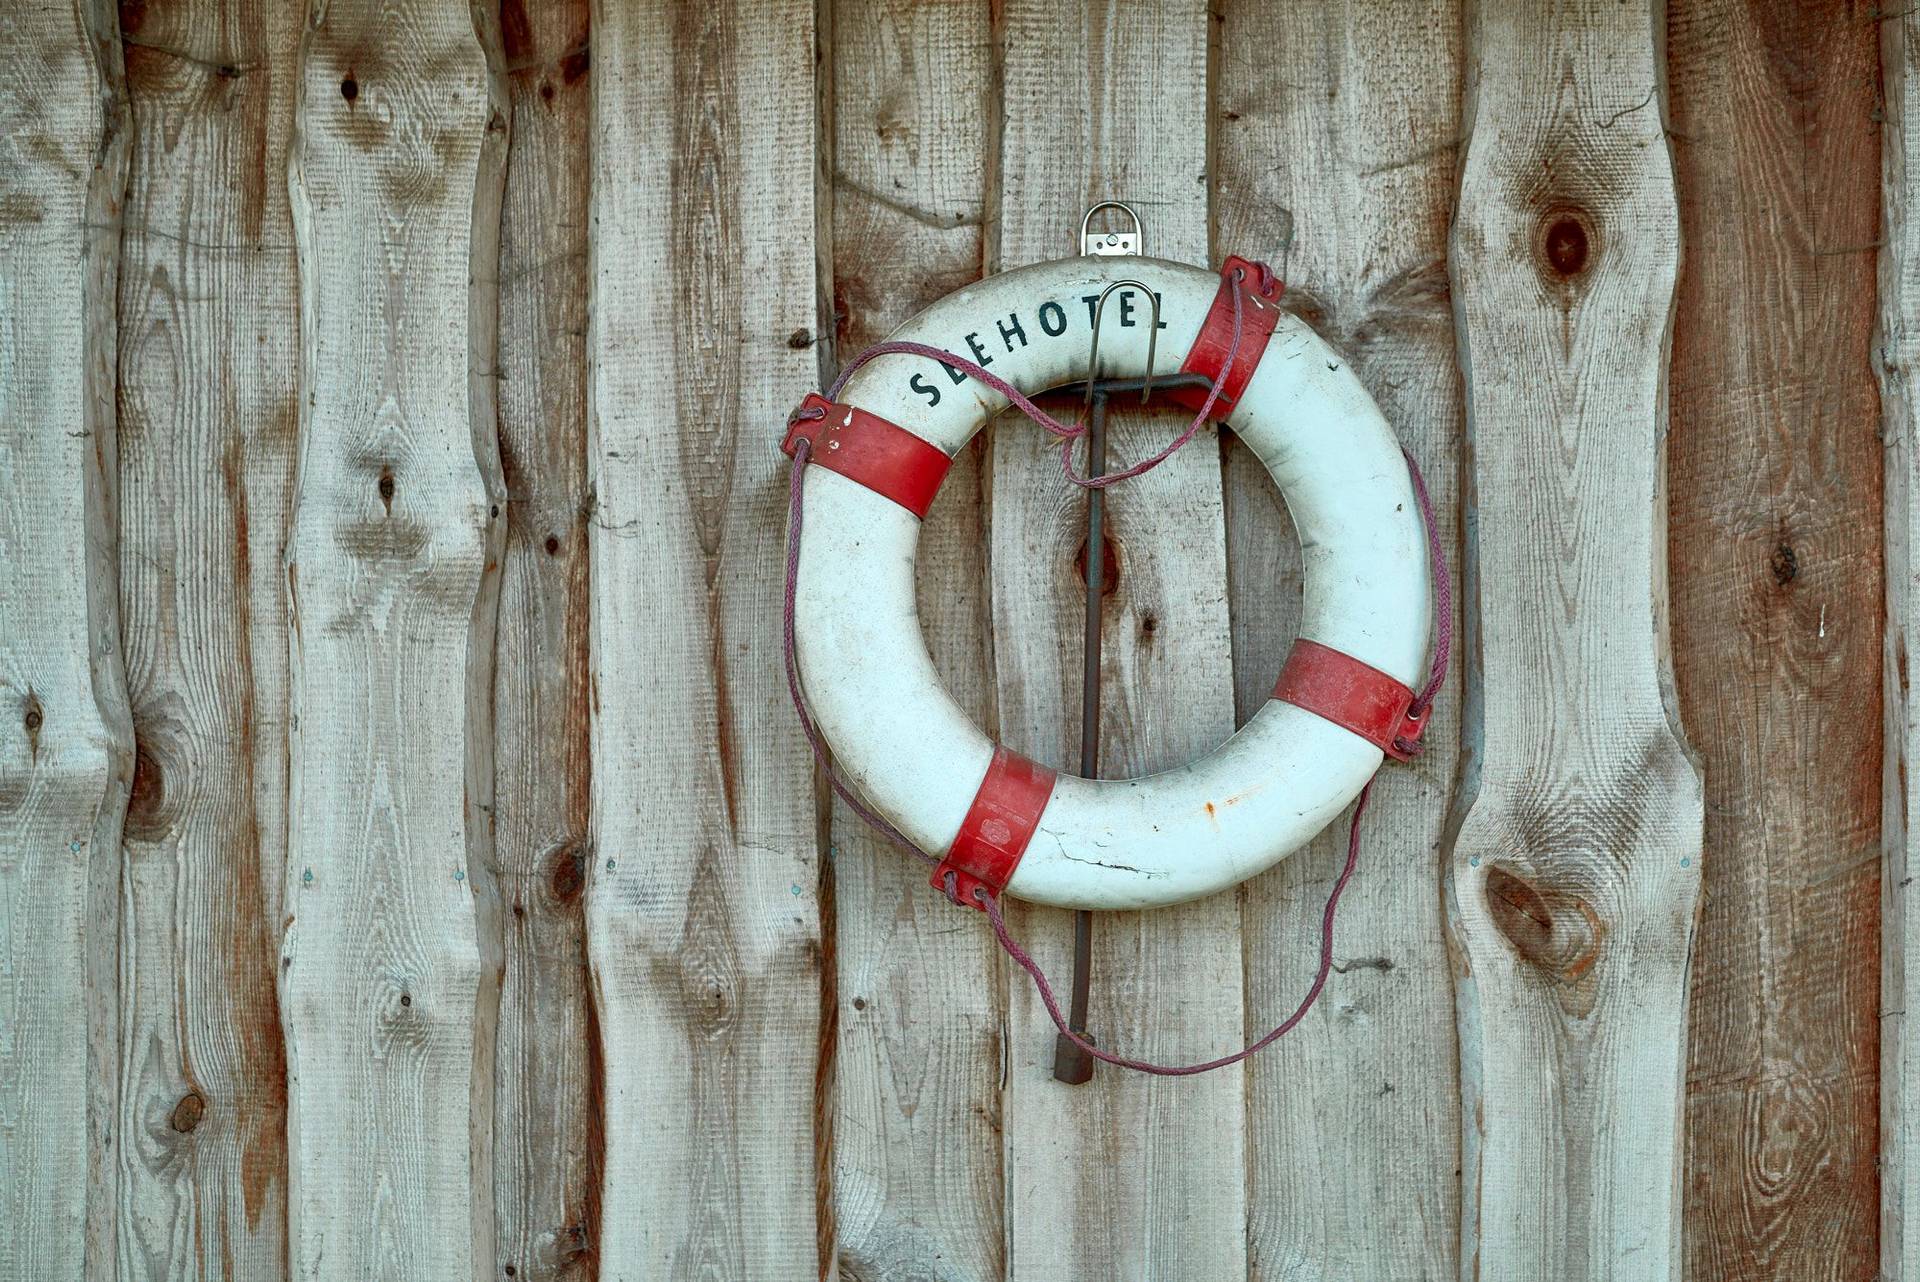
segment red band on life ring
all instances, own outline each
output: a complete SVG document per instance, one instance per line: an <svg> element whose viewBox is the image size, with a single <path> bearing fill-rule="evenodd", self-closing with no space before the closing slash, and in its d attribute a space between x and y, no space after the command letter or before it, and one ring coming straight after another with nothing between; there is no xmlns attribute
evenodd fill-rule
<svg viewBox="0 0 1920 1282"><path fill-rule="evenodd" d="M1266 293L1258 288L1264 270L1261 265L1234 255L1223 263L1220 288L1180 372L1220 380L1220 391L1215 403L1215 417L1225 417L1236 405L1256 370L1280 317L1279 300L1285 286L1275 278ZM1169 388L1167 398L1197 413L1205 402L1208 389L1191 387ZM1233 340L1233 301L1235 290L1241 295L1242 333L1232 368L1221 373Z"/></svg>
<svg viewBox="0 0 1920 1282"><path fill-rule="evenodd" d="M1006 887L1027 847L1052 794L1057 773L997 744L989 767L947 855L935 870L931 884L946 893L945 877L951 872L957 879L951 894L956 902L979 909L984 907L974 896L974 888L983 887L995 897Z"/></svg>
<svg viewBox="0 0 1920 1282"><path fill-rule="evenodd" d="M1396 679L1344 653L1305 638L1296 639L1273 693L1274 698L1297 705L1372 742L1391 758L1405 762L1417 752L1427 717L1409 715L1414 692Z"/></svg>
<svg viewBox="0 0 1920 1282"><path fill-rule="evenodd" d="M942 450L914 434L878 416L851 406L832 402L814 392L803 401L800 413L817 408L824 411L824 417L795 417L781 448L790 457L795 457L799 440L810 442L809 461L845 476L906 508L917 517L924 518L952 462Z"/></svg>

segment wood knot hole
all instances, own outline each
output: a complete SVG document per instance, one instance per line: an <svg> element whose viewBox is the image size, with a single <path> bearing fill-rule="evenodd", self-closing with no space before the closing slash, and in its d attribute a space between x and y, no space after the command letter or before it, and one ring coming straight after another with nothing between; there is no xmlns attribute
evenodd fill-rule
<svg viewBox="0 0 1920 1282"><path fill-rule="evenodd" d="M1519 957L1539 971L1563 983L1577 982L1595 967L1606 931L1598 913L1580 896L1536 884L1496 864L1485 874L1486 902L1491 919Z"/></svg>
<svg viewBox="0 0 1920 1282"><path fill-rule="evenodd" d="M1797 578L1799 570L1797 553L1791 545L1785 542L1780 542L1769 559L1769 568L1777 585L1784 587Z"/></svg>
<svg viewBox="0 0 1920 1282"><path fill-rule="evenodd" d="M179 1099L169 1118L169 1126L173 1131L183 1134L191 1133L199 1124L205 1112L205 1101L196 1091L190 1091Z"/></svg>
<svg viewBox="0 0 1920 1282"><path fill-rule="evenodd" d="M1540 245L1540 251L1548 271L1561 279L1570 279L1583 273L1590 260L1593 235L1587 219L1581 212L1563 209L1547 215Z"/></svg>
<svg viewBox="0 0 1920 1282"><path fill-rule="evenodd" d="M341 82L340 90L343 98L350 103L357 99L359 92L359 87L356 79L352 74L348 74Z"/></svg>
<svg viewBox="0 0 1920 1282"><path fill-rule="evenodd" d="M567 843L552 852L548 876L548 888L554 900L562 904L570 904L579 898L585 886L585 856L579 848Z"/></svg>

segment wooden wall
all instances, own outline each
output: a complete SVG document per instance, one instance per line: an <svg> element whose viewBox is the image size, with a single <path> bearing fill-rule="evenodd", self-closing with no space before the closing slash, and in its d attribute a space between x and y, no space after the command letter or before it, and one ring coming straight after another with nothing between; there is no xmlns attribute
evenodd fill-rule
<svg viewBox="0 0 1920 1282"><path fill-rule="evenodd" d="M1061 1279L1920 1279L1920 1023L1908 760L1920 746L1907 639L1918 628L1920 275L1920 13L1783 0L1124 0L1073 6L1033 0L488 0L4 0L0 35L0 1278ZM980 274L1067 254L1080 209L1109 196L1140 206L1155 254L1210 264L1231 251L1273 262L1295 308L1345 351L1424 467L1456 565L1464 653L1421 758L1378 788L1326 998L1299 1030L1245 1068L1174 1082L1101 1071L1087 1087L1056 1084L1045 1011L984 930L820 788L778 672L785 413L857 349ZM1001 422L958 459L921 542L922 618L959 701L1010 744L1060 767L1078 758L1083 558L1107 560L1102 757L1111 773L1153 771L1215 743L1263 702L1299 615L1300 556L1272 483L1228 433L1112 493L1100 551L1029 425ZM1104 1046L1182 1060L1223 1053L1288 1012L1311 975L1313 930L1344 845L1336 829L1231 896L1097 923L1092 1026ZM1010 919L1050 971L1068 968L1069 915L1023 906ZM1115 418L1114 452L1137 458L1170 429L1162 414Z"/></svg>

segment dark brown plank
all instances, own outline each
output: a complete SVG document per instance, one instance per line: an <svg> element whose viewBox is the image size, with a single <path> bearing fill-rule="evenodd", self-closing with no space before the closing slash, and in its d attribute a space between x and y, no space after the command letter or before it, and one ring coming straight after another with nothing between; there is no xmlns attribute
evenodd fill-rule
<svg viewBox="0 0 1920 1282"><path fill-rule="evenodd" d="M501 225L499 403L501 465L508 497L495 674L495 818L505 965L495 1062L494 1201L498 1263L521 1282L587 1278L595 1274L599 1199L598 1046L590 999L583 915L590 797L585 353L588 233L589 21L587 0L505 0L500 13L511 108L511 131Z"/></svg>
<svg viewBox="0 0 1920 1282"><path fill-rule="evenodd" d="M1863 1279L1876 1275L1878 842L1881 757L1881 464L1877 393L1870 362L1879 220L1878 29L1870 7L1692 0L1668 11L1670 118L1685 250L1674 326L1669 447L1670 562L1676 675L1685 722L1702 759L1708 792L1703 913L1694 958L1686 1124L1685 1250L1692 1279Z"/></svg>

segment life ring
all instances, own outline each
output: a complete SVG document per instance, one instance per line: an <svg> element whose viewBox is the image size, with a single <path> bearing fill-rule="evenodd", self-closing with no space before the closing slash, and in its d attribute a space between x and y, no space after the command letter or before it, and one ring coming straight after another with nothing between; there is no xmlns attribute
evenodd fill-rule
<svg viewBox="0 0 1920 1282"><path fill-rule="evenodd" d="M1304 605L1300 633L1269 702L1224 744L1185 766L1143 778L1095 781L1057 773L989 740L942 688L915 610L915 557L919 527L952 457L1010 400L972 376L914 354L882 354L857 369L832 400L812 396L784 442L791 455L806 441L805 521L791 597L793 648L808 707L851 786L910 841L941 860L933 882L966 900L976 888L1064 908L1135 909L1178 903L1234 886L1299 848L1351 804L1389 755L1404 758L1418 742L1425 711L1409 712L1427 644L1434 589L1420 507L1399 443L1344 357L1278 304L1280 289L1259 265L1231 258L1221 273L1152 258L1084 256L1013 270L951 294L906 323L892 338L967 358L1027 392L1087 379L1096 299L1123 277L1158 296L1158 335L1149 302L1130 286L1116 292L1103 321L1098 377L1138 377L1148 372L1149 349L1188 353L1180 369L1217 380L1215 418L1228 424L1266 466L1284 496L1304 554ZM1242 334L1229 369L1226 364L1237 293ZM1167 393L1196 410L1206 389Z"/></svg>

